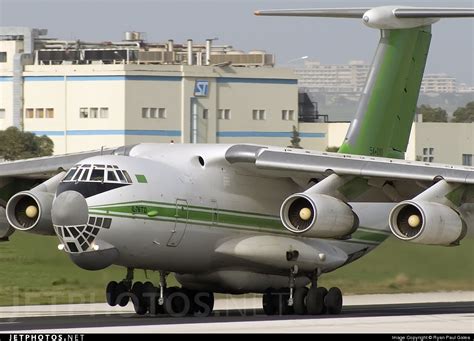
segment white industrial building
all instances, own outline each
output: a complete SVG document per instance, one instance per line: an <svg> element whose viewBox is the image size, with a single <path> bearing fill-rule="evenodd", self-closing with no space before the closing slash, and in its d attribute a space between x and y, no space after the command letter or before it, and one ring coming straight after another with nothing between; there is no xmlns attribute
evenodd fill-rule
<svg viewBox="0 0 474 341"><path fill-rule="evenodd" d="M46 30L12 27L0 27L0 130L13 125L38 134L47 135L54 141L56 154L132 144L141 142L254 143L282 146L289 146L293 127L298 128L303 148L321 150L341 144L348 127L346 123L316 123L317 116L305 117L299 109L297 77L291 69L274 68L274 56L263 51L242 52L225 45L217 46L211 39L200 45L190 40L182 44L173 42L155 43L145 42L137 32L127 33L125 41L97 43L78 41L63 41L45 38ZM412 133L412 141L406 157L411 159L428 157L425 161L461 163L474 153L474 124L427 124L417 123ZM365 66L356 63L339 76L348 80L354 73L359 81L343 85L357 89L363 86L361 79ZM426 156L423 149L428 147Z"/></svg>

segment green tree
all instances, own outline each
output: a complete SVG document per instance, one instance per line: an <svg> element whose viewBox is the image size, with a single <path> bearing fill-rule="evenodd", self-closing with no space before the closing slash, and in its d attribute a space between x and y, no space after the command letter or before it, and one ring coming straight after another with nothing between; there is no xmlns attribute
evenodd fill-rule
<svg viewBox="0 0 474 341"><path fill-rule="evenodd" d="M293 128L291 141L291 145L287 146L290 148L302 149L302 147L300 145L301 138L300 140L298 129L297 131L296 126L293 125Z"/></svg>
<svg viewBox="0 0 474 341"><path fill-rule="evenodd" d="M14 160L53 155L54 145L51 139L45 135L41 136L37 136L29 132L23 132L15 127L10 127L5 130L0 132L0 158L4 158L6 160Z"/></svg>
<svg viewBox="0 0 474 341"><path fill-rule="evenodd" d="M427 105L421 105L421 106L417 108L417 114L421 114L423 118L423 122L446 122L448 121L448 117L447 112L443 109L439 107L437 108L432 108L431 106Z"/></svg>
<svg viewBox="0 0 474 341"><path fill-rule="evenodd" d="M453 113L453 117L452 122L457 122L470 123L474 122L474 101L472 102L467 103L465 107L460 107Z"/></svg>

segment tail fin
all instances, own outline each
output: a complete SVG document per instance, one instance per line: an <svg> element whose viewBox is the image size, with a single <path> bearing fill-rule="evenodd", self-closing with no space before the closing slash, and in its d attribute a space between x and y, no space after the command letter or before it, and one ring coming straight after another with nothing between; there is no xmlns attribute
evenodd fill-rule
<svg viewBox="0 0 474 341"><path fill-rule="evenodd" d="M431 25L441 18L454 17L474 17L474 9L438 8L427 8L384 6L371 9L365 8L316 9L256 11L255 15L286 16L303 16L349 18L361 18L367 26L381 30L381 37L354 120L352 122L343 144L339 150L340 153L381 156L395 158L404 158L412 125L431 38Z"/></svg>

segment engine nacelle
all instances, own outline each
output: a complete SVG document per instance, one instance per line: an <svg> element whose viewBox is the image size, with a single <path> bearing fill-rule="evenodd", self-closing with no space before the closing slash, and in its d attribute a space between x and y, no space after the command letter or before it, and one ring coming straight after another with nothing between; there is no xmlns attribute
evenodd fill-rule
<svg viewBox="0 0 474 341"><path fill-rule="evenodd" d="M8 202L6 208L6 217L10 225L16 229L22 231L27 231L35 234L48 235L55 235L51 217L51 210L54 197L53 193L37 191L25 191L15 194Z"/></svg>
<svg viewBox="0 0 474 341"><path fill-rule="evenodd" d="M297 193L287 198L283 203L280 210L280 217L283 224L289 231L310 237L321 238L340 238L351 234L358 228L358 218L349 206L339 199L323 194Z"/></svg>
<svg viewBox="0 0 474 341"><path fill-rule="evenodd" d="M462 238L466 235L467 227L457 212L447 206L437 203L422 201L414 201L408 200L400 203L392 209L389 218L390 229L396 237L402 240L409 241L421 244L436 245L457 245Z"/></svg>
<svg viewBox="0 0 474 341"><path fill-rule="evenodd" d="M6 205L3 200L0 200L0 241L4 241L8 240L8 237L15 231L14 229L9 223L6 216L6 211L5 207Z"/></svg>
<svg viewBox="0 0 474 341"><path fill-rule="evenodd" d="M405 29L425 26L430 25L439 21L439 18L425 18L427 17L419 18L400 18L395 15L395 11L399 8L409 8L411 7L387 6L383 6L379 7L373 8L364 13L363 18L364 24L372 28L381 29Z"/></svg>

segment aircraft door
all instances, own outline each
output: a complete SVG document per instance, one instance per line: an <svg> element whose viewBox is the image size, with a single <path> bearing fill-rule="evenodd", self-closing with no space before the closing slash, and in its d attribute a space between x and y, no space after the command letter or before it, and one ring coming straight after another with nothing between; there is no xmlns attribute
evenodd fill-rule
<svg viewBox="0 0 474 341"><path fill-rule="evenodd" d="M174 247L178 246L183 237L185 233L188 221L188 216L189 214L188 209L188 205L187 200L181 199L176 199L176 206L174 227L171 231L171 235L168 241L167 246Z"/></svg>

